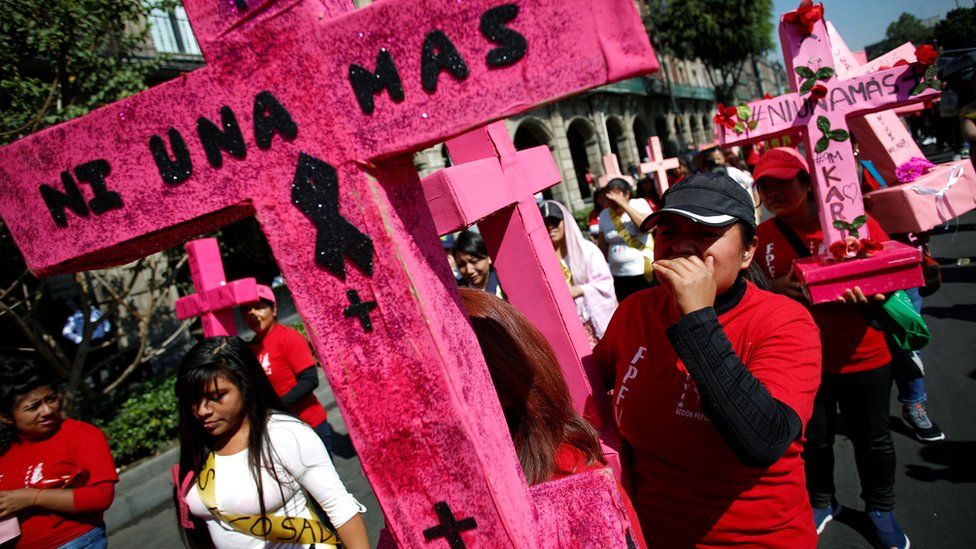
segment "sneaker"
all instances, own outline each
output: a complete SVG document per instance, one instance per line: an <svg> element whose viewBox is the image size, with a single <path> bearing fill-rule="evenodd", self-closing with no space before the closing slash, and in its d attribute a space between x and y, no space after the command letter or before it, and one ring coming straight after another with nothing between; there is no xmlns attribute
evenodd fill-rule
<svg viewBox="0 0 976 549"><path fill-rule="evenodd" d="M874 526L877 539L881 546L885 549L893 548L896 549L910 549L910 543L909 539L893 515L892 511L882 511L867 509L866 513Z"/></svg>
<svg viewBox="0 0 976 549"><path fill-rule="evenodd" d="M830 507L823 508L813 507L813 518L815 527L818 535L823 531L827 523L829 522L839 515L842 510L842 506L835 500L832 500Z"/></svg>
<svg viewBox="0 0 976 549"><path fill-rule="evenodd" d="M917 439L922 442L938 442L946 439L945 435L937 425L928 418L926 409L923 403L903 405L902 417L907 426L913 431Z"/></svg>

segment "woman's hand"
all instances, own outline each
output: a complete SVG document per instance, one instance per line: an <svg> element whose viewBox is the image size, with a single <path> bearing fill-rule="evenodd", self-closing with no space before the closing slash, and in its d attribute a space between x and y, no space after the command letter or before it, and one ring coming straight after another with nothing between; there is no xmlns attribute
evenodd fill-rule
<svg viewBox="0 0 976 549"><path fill-rule="evenodd" d="M569 290L572 298L578 298L584 294L583 290L580 286L576 285L569 286Z"/></svg>
<svg viewBox="0 0 976 549"><path fill-rule="evenodd" d="M20 489L0 491L0 519L14 515L22 510L31 506L34 499L40 491L39 489L27 488Z"/></svg>
<svg viewBox="0 0 976 549"><path fill-rule="evenodd" d="M714 277L714 258L709 256L703 261L695 255L690 257L655 261L653 267L656 276L672 294L677 309L682 316L714 305L717 289Z"/></svg>
<svg viewBox="0 0 976 549"><path fill-rule="evenodd" d="M863 306L871 304L873 299L873 303L880 303L886 300L886 296L883 294L875 294L870 300L857 285L852 289L847 289L842 295L837 298L837 301L842 303Z"/></svg>
<svg viewBox="0 0 976 549"><path fill-rule="evenodd" d="M772 290L776 293L778 293L799 301L803 301L805 297L802 291L802 284L795 278L792 266L790 272L785 276L773 279L771 282Z"/></svg>
<svg viewBox="0 0 976 549"><path fill-rule="evenodd" d="M629 200L621 190L617 189L610 189L605 195L607 199L613 202L622 207L629 204Z"/></svg>

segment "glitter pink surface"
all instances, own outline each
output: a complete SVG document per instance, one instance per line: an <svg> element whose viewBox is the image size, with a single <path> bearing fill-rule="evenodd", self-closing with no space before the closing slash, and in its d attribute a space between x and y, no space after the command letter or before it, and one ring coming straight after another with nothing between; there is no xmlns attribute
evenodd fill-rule
<svg viewBox="0 0 976 549"><path fill-rule="evenodd" d="M251 9L239 13L231 1L184 0L207 63L206 67L0 149L0 212L33 271L40 275L120 264L175 245L251 214L257 218L293 295L313 345L332 386L365 471L382 508L394 540L403 547L447 546L443 538L428 543L423 532L439 524L434 505L445 501L458 519L474 517L478 527L459 534L471 546L557 547L564 525L581 524L573 535L585 546L622 545L622 524L612 491L591 493L589 476L561 481L565 493L537 500L526 486L491 381L459 302L409 153L490 122L583 90L658 68L632 0L525 0L516 2L520 14L506 25L524 37L528 45L524 58L505 67L488 67L485 56L497 46L479 32L479 18L498 1L430 2L381 1L355 12L338 2L309 0L251 2ZM339 215L371 240L375 250L371 272L346 260L344 277L316 265L316 226L290 200L300 152L329 164L337 170ZM111 166L105 185L120 196L124 207L82 215L66 210L66 227L57 226L38 192L42 183L63 191L61 172L78 179L75 167L101 158ZM393 58L404 87L404 101L395 103L387 92L374 96L375 112L364 115L348 80L351 63L375 70L377 56L384 48ZM434 93L421 87L421 53L425 34L437 28L449 37L471 70L463 82L442 70ZM211 167L196 131L199 117L219 124L221 107L231 108L247 145L242 159L223 152L221 168ZM154 134L166 139L169 129L180 131L192 162L192 175L178 185L164 183L147 145ZM254 97L269 91L293 117L298 135L275 134L266 150L255 145ZM364 302L375 302L370 331L344 313L353 289ZM79 180L78 189L89 206L95 187Z"/></svg>

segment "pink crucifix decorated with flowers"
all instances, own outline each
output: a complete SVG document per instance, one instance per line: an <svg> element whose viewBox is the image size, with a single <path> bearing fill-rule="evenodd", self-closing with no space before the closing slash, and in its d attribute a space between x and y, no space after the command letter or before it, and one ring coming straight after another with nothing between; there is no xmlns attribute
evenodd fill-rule
<svg viewBox="0 0 976 549"><path fill-rule="evenodd" d="M619 163L616 155L611 153L603 156L602 161L604 169L604 175L599 176L597 183L597 188L603 188L612 180L617 178L625 180L632 188L634 184L633 178L621 172Z"/></svg>
<svg viewBox="0 0 976 549"><path fill-rule="evenodd" d="M403 547L498 547L625 546L630 527L611 474L595 472L527 488L477 342L457 299L410 153L495 120L562 96L657 69L656 62L632 0L545 0L448 2L388 0L353 11L350 3L337 0L251 1L183 0L207 63L196 71L0 149L0 211L32 270L39 275L116 265L162 250L252 214L257 218L293 295L395 541Z"/></svg>
<svg viewBox="0 0 976 549"><path fill-rule="evenodd" d="M796 262L802 278L806 271L820 268L824 262L849 255L852 238L870 238L865 226L864 207L858 179L858 170L848 131L847 119L932 99L940 93L933 67L915 63L842 79L836 73L822 5L804 0L797 11L785 14L780 25L780 35L793 93L738 106L735 113L723 112L725 123L715 127L720 144L728 145L759 141L801 130L819 207L820 220L825 239L825 252L821 257ZM849 279L851 287L861 281L862 290L873 293L909 287L918 277L899 278L879 276L875 269L889 268L883 261L864 261L850 266L848 270L863 277ZM885 253L899 253L905 247L895 242L884 243ZM813 299L832 300L836 295L822 294Z"/></svg>
<svg viewBox="0 0 976 549"><path fill-rule="evenodd" d="M255 278L248 278L227 282L224 272L217 239L213 238L205 238L186 243L186 251L192 279L197 293L180 298L175 303L176 315L180 320L200 316L204 335L207 337L237 335L234 310L237 306L258 301L257 284Z"/></svg>
<svg viewBox="0 0 976 549"><path fill-rule="evenodd" d="M652 174L657 188L658 195L662 196L669 186L669 182L667 174L667 170L679 168L679 162L677 158L665 158L661 146L660 139L656 136L652 136L648 138L646 149L648 156L648 162L641 163L639 167L640 173L645 175Z"/></svg>

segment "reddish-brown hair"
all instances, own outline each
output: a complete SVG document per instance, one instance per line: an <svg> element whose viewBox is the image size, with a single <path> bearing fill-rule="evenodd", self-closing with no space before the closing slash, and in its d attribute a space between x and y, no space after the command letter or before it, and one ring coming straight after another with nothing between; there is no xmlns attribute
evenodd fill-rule
<svg viewBox="0 0 976 549"><path fill-rule="evenodd" d="M506 416L511 434L526 480L530 485L550 480L556 472L555 456L561 444L568 443L582 452L588 464L603 460L599 441L595 429L574 410L570 399L568 389L555 360L551 347L540 332L513 306L491 294L479 290L460 288L461 297L485 358L490 374ZM574 471L557 471L568 475Z"/></svg>

